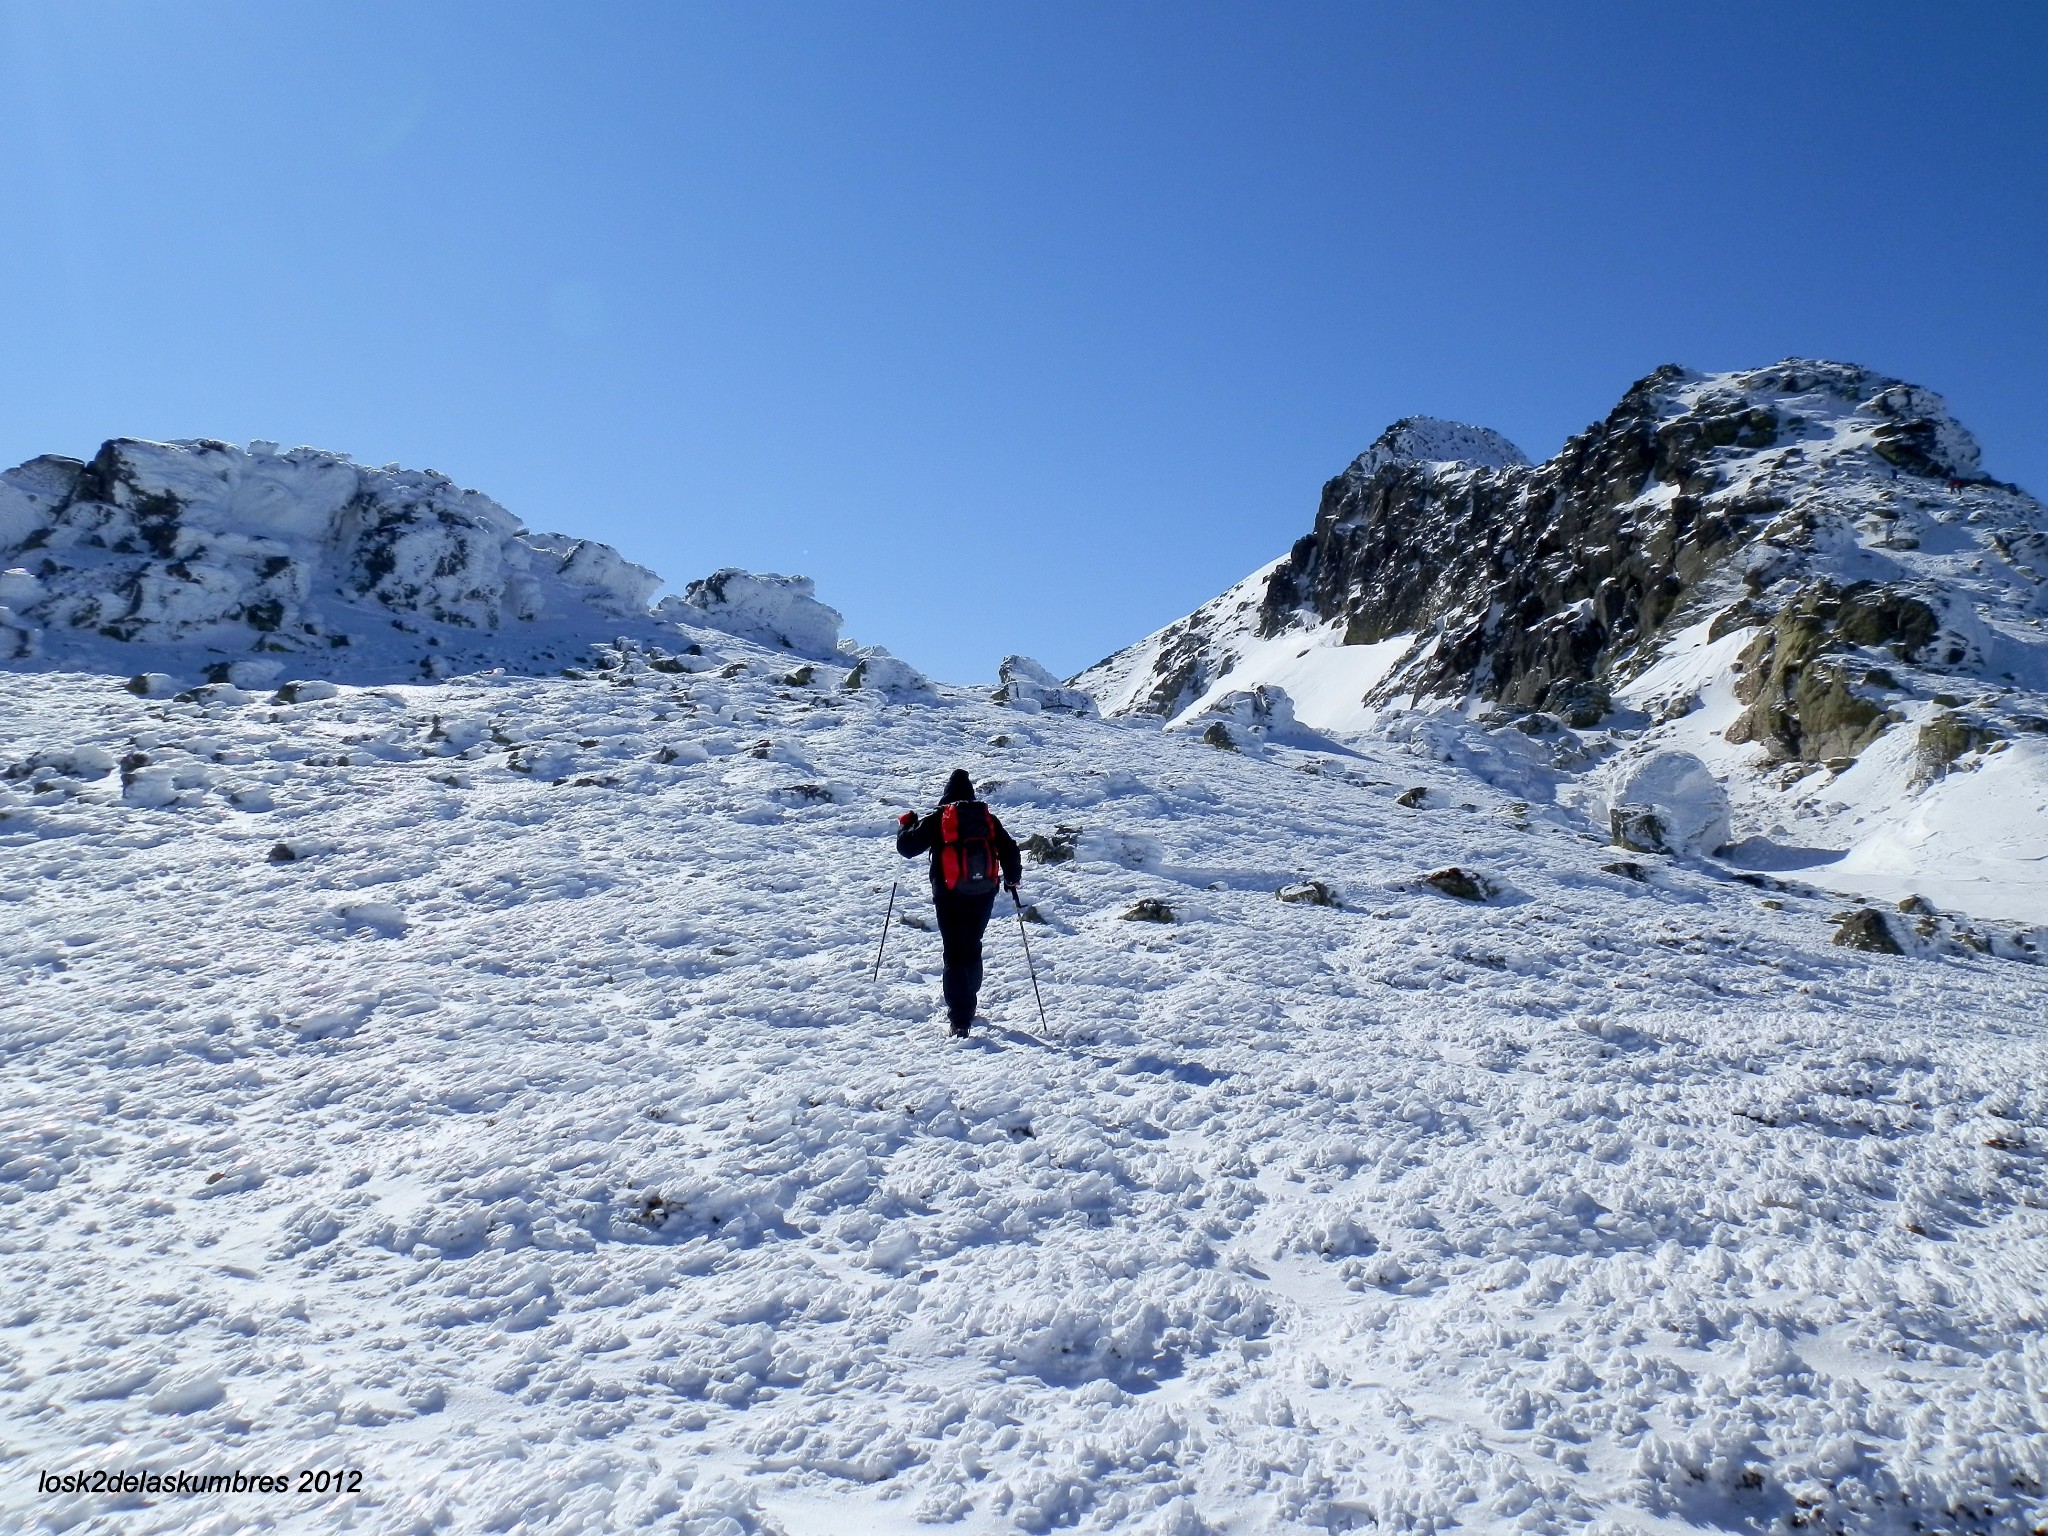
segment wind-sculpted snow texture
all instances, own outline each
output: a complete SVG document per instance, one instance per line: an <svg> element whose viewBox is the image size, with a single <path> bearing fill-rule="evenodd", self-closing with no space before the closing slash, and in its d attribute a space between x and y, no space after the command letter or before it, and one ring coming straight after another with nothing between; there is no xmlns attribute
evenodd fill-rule
<svg viewBox="0 0 2048 1536"><path fill-rule="evenodd" d="M530 532L499 504L430 470L370 469L332 452L254 442L247 451L213 440L161 443L116 438L87 463L47 455L0 476L0 661L141 671L141 661L194 681L252 661L289 676L390 682L493 667L553 671L595 639L656 634L646 610L660 577L597 542Z"/></svg>
<svg viewBox="0 0 2048 1536"><path fill-rule="evenodd" d="M469 1531L1483 1531L2026 1532L2046 1517L2048 975L1917 938L1901 917L1862 912L1912 955L1835 948L1839 902L1671 861L1625 864L1556 807L1511 800L1447 761L1437 723L1359 751L1233 753L1128 723L1023 713L953 689L907 704L843 686L846 671L703 630L694 675L628 649L587 679L486 676L410 686L146 699L79 672L9 674L0 716L0 1226L6 1246L0 1385L10 1456L0 1498L7 1529ZM1011 919L993 930L985 1038L941 1039L937 940L912 902L870 983L900 808L926 805L952 766L969 766L1018 836L1043 835L1025 889L1051 1028L1039 1033ZM37 1469L362 1467L359 1496L126 1501L34 1495ZM1312 879L1340 905L1274 899Z"/></svg>
<svg viewBox="0 0 2048 1536"><path fill-rule="evenodd" d="M1933 393L1847 364L1798 361L1720 376L1660 368L1546 463L1530 466L1497 435L1444 423L1399 422L1324 490L1314 528L1287 555L1185 618L1075 678L1111 713L1185 717L1256 683L1286 687L1304 724L1354 738L1375 735L1408 706L1460 712L1476 722L1588 731L1581 767L1615 754L1678 750L1701 758L1729 789L1737 837L1765 867L1830 864L1833 884L1894 899L1925 892L1990 915L2048 922L2048 634L2048 509L2017 488L1984 477L1976 444ZM1997 753L1998 788L1949 780L1986 767Z"/></svg>

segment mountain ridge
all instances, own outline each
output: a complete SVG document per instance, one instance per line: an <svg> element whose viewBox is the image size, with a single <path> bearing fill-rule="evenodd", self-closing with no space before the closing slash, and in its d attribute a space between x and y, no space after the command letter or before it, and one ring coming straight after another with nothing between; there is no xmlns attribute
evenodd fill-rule
<svg viewBox="0 0 2048 1536"><path fill-rule="evenodd" d="M1708 375L1666 365L1636 382L1609 413L1541 464L1475 463L1370 449L1324 486L1313 528L1281 556L1190 614L1074 677L1113 716L1204 717L1254 689L1283 690L1302 724L1343 738L1412 730L1407 714L1433 715L1477 762L1526 757L1513 738L1545 744L1530 792L1574 802L1598 825L1609 780L1653 752L1679 750L1703 761L1732 796L1736 839L1775 867L1801 847L1839 876L1864 857L1863 889L1906 898L1993 839L2004 851L1952 899L2048 916L2048 889L2029 871L2048 850L2048 754L2039 738L2048 728L2048 510L2021 489L1984 474L1978 444L1931 391L1854 365L1793 359L1762 369ZM2007 807L1988 821L1961 778L1996 756Z"/></svg>
<svg viewBox="0 0 2048 1536"><path fill-rule="evenodd" d="M1982 474L1977 446L1936 395L1868 369L1796 360L1742 373L1705 376L1668 364L1633 385L1611 412L1542 463L1435 461L1391 447L1413 418L1404 419L1324 487L1314 526L1266 574L1254 634L1264 640L1287 628L1343 619L1346 644L1373 644L1400 633L1439 632L1442 641L1379 689L1452 697L1469 691L1521 708L1562 704L1660 627L1722 560L1759 539L1779 543L1796 530L1774 521L1817 490L1795 464L1811 450L1832 468L1864 470L1857 493L1896 483L1899 472L1952 489L1965 484L2024 501L2031 534L2048 520L2032 497ZM1077 675L1076 684L1121 697L1112 708L1173 715L1219 674L1199 632L1186 618ZM1142 693L1120 689L1135 651L1164 637Z"/></svg>

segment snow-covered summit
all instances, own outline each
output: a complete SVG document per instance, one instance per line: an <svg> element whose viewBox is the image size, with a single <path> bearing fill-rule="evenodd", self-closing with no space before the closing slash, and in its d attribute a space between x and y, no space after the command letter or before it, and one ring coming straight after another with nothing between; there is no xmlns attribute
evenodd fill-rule
<svg viewBox="0 0 2048 1536"><path fill-rule="evenodd" d="M1519 448L1502 435L1490 429L1423 416L1411 416L1395 422L1351 465L1348 474L1367 478L1385 464L1403 462L1491 469L1525 466L1530 462Z"/></svg>

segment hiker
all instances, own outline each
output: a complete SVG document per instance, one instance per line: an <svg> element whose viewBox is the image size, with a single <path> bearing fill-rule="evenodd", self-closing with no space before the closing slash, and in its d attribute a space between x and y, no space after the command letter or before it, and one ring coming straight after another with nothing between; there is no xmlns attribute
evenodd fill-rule
<svg viewBox="0 0 2048 1536"><path fill-rule="evenodd" d="M999 886L1015 897L1022 876L1019 848L988 807L977 798L968 772L956 769L947 780L938 809L921 817L908 812L899 817L898 852L906 858L930 852L930 876L937 921L943 944L943 993L953 1036L968 1036L983 976L982 940Z"/></svg>

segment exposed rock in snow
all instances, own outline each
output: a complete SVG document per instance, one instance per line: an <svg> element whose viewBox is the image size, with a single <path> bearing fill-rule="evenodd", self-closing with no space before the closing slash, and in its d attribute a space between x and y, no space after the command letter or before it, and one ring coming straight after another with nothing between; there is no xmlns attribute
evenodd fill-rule
<svg viewBox="0 0 2048 1536"><path fill-rule="evenodd" d="M1832 939L1833 943L1841 947L1877 953L1898 955L1905 953L1884 914L1873 909L1858 907L1844 915Z"/></svg>
<svg viewBox="0 0 2048 1536"><path fill-rule="evenodd" d="M1631 851L1659 853L1712 853L1730 841L1731 826L1728 793L1701 759L1690 753L1667 748L1618 763L1610 784L1607 803L1612 840Z"/></svg>
<svg viewBox="0 0 2048 1536"><path fill-rule="evenodd" d="M1499 894L1499 889L1495 883L1483 875L1454 866L1450 866L1433 871L1421 877L1423 883L1457 900L1478 903L1489 901Z"/></svg>
<svg viewBox="0 0 2048 1536"><path fill-rule="evenodd" d="M39 654L41 634L37 627L17 617L9 607L0 604L0 661L8 661L32 659Z"/></svg>
<svg viewBox="0 0 2048 1536"><path fill-rule="evenodd" d="M1313 905L1327 907L1340 907L1342 903L1336 891L1326 883L1317 879L1282 886L1276 893L1279 900L1284 903Z"/></svg>
<svg viewBox="0 0 2048 1536"><path fill-rule="evenodd" d="M1033 712L1047 709L1082 714L1094 714L1096 707L1094 698L1083 690L1065 686L1047 669L1030 657L1012 655L1004 658L999 669L999 683L994 695L995 702Z"/></svg>
<svg viewBox="0 0 2048 1536"><path fill-rule="evenodd" d="M655 612L680 623L698 625L742 636L817 659L834 659L839 648L842 615L816 599L814 582L809 577L754 573L727 567L689 585L683 597L666 599Z"/></svg>

